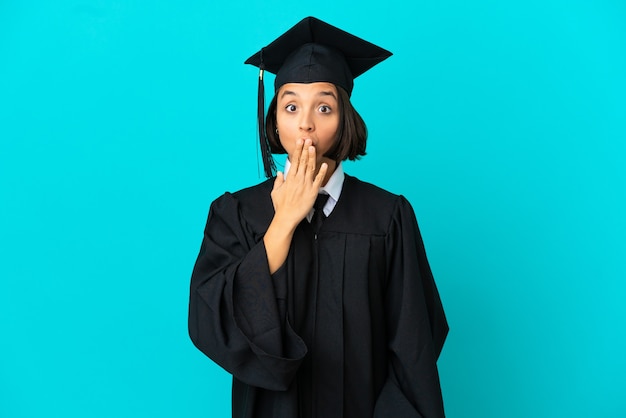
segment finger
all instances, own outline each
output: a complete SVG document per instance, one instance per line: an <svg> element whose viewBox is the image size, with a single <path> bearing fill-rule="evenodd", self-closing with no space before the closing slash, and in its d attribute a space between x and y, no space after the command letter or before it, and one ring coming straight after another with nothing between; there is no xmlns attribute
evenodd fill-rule
<svg viewBox="0 0 626 418"><path fill-rule="evenodd" d="M328 164L326 163L322 163L313 183L315 187L320 188L322 184L328 170Z"/></svg>
<svg viewBox="0 0 626 418"><path fill-rule="evenodd" d="M292 157L290 160L292 166L287 175L289 177L294 177L297 173L300 162L303 146L303 140L299 138L296 142L296 146Z"/></svg>
<svg viewBox="0 0 626 418"><path fill-rule="evenodd" d="M314 146L309 146L308 151L308 158L307 173L310 180L312 181L315 175L316 161L316 150Z"/></svg>
<svg viewBox="0 0 626 418"><path fill-rule="evenodd" d="M283 173L279 171L280 172L277 172L276 178L273 185L273 191L279 189L282 185L284 182L284 177Z"/></svg>
<svg viewBox="0 0 626 418"><path fill-rule="evenodd" d="M309 149L311 145L311 141L310 139L306 139L303 144L302 151L300 157L300 163L298 168L298 172L303 174L306 173L309 157Z"/></svg>

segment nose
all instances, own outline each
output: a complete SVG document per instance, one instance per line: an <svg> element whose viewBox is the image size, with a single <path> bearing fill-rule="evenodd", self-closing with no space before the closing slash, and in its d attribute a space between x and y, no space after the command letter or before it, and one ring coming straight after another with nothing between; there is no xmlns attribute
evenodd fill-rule
<svg viewBox="0 0 626 418"><path fill-rule="evenodd" d="M313 118L312 117L311 112L307 111L303 112L301 112L301 117L299 123L299 128L301 131L308 132L312 131L314 128Z"/></svg>

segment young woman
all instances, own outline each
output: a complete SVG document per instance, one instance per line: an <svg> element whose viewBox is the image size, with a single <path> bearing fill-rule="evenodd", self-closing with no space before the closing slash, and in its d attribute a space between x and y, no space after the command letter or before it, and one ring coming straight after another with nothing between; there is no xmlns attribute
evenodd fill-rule
<svg viewBox="0 0 626 418"><path fill-rule="evenodd" d="M233 375L233 417L403 417L444 417L444 411L436 363L448 330L442 306L426 257L413 210L407 200L345 174L340 161L365 155L366 126L349 101L354 78L388 57L391 53L316 19L306 18L246 62L261 67L260 98L263 69L276 73L275 94L264 122L261 118L261 143L266 173L270 179L258 185L219 197L211 206L200 252L191 279L189 330L192 341L204 353ZM285 172L273 176L272 152L288 154ZM263 118L263 104L260 100L260 114Z"/></svg>

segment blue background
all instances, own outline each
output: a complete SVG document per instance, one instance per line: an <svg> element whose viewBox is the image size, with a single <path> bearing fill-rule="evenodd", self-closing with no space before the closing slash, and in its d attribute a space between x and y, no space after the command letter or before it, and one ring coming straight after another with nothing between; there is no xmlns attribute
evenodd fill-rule
<svg viewBox="0 0 626 418"><path fill-rule="evenodd" d="M286 2L66 0L61 2L4 0L0 4L0 417L229 417L230 377L192 346L186 331L188 284L210 202L222 193L259 182L254 118L257 70L242 61L306 15L313 15L392 50L396 55L357 80L352 100L368 124L370 136L367 157L346 166L347 172L408 197L415 209L452 329L439 363L448 417L626 417L626 219L626 5L622 0L428 1L344 1L294 6Z"/></svg>

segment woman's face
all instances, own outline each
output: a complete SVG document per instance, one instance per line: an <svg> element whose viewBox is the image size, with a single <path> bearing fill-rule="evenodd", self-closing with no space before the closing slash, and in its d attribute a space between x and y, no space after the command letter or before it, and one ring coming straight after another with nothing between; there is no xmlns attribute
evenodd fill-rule
<svg viewBox="0 0 626 418"><path fill-rule="evenodd" d="M324 161L329 161L324 156L330 149L334 143L340 120L337 89L334 84L325 82L318 82L309 84L289 83L282 86L277 93L277 100L276 121L279 139L281 144L291 158L296 147L296 140L301 139L311 139L312 143L316 150L317 167Z"/></svg>

